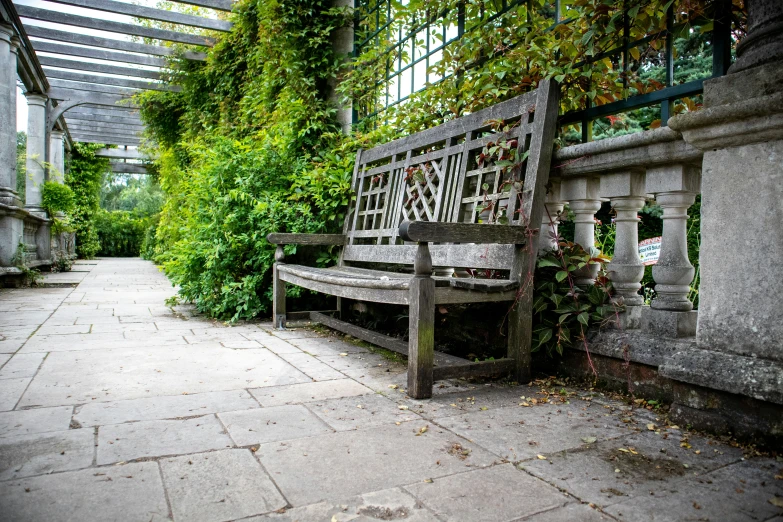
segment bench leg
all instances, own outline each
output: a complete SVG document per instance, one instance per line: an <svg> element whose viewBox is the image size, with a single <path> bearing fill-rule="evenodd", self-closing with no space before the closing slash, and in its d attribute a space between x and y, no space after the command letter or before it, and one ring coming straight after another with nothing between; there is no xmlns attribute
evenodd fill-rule
<svg viewBox="0 0 783 522"><path fill-rule="evenodd" d="M409 289L409 339L408 362L408 395L415 399L423 399L432 397L433 377L434 335L434 306L435 283L431 277L414 277L411 281Z"/></svg>
<svg viewBox="0 0 783 522"><path fill-rule="evenodd" d="M284 329L286 324L286 283L279 278L277 263L273 264L273 314L274 326L279 329Z"/></svg>
<svg viewBox="0 0 783 522"><path fill-rule="evenodd" d="M514 373L511 377L518 383L528 383L532 380L531 359L532 335L532 287L520 297L508 315L509 325L507 356L515 360Z"/></svg>

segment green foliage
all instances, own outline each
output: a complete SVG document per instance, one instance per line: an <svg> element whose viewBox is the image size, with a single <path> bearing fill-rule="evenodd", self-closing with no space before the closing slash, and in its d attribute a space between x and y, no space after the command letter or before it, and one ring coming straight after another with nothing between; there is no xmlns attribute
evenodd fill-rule
<svg viewBox="0 0 783 522"><path fill-rule="evenodd" d="M550 252L540 257L535 275L534 309L533 351L544 349L549 356L555 353L562 355L564 348L572 347L586 342L585 334L591 325L603 325L613 319L620 308L610 302L611 286L603 271L603 266L609 259L601 255L599 251L587 252L580 246L571 242L561 241L559 249ZM600 272L595 284L584 288L575 285L574 272L585 267L599 265Z"/></svg>
<svg viewBox="0 0 783 522"><path fill-rule="evenodd" d="M69 164L66 169L65 182L73 192L75 200L75 206L71 218L71 223L76 233L76 246L77 254L82 258L93 258L101 248L94 222L99 209L100 192L103 180L104 173L109 170L109 159L95 157L95 151L105 146L100 144L77 143L72 148Z"/></svg>
<svg viewBox="0 0 783 522"><path fill-rule="evenodd" d="M31 268L27 265L28 258L35 254L28 252L27 247L23 241L20 241L17 247L17 249L12 259L12 264L22 272L23 285L28 286L36 286L41 277L39 269Z"/></svg>
<svg viewBox="0 0 783 522"><path fill-rule="evenodd" d="M73 211L75 207L74 191L67 185L58 182L50 181L46 181L43 186L42 191L42 205L49 215L52 216L58 213L69 213Z"/></svg>
<svg viewBox="0 0 783 522"><path fill-rule="evenodd" d="M330 40L334 30L349 22L345 10L333 8L329 0L279 2L275 0L245 0L235 5L232 15L234 29L221 37L209 54L206 63L176 62L174 76L183 89L178 93L144 93L139 99L142 117L161 148L155 164L166 200L155 228L155 240L145 239L142 254L162 264L184 298L195 303L200 310L223 319L251 318L270 309L270 272L275 248L264 239L269 232L333 232L339 230L350 198L349 188L355 151L381 134L352 139L339 134L333 105L327 100L340 63ZM332 257L328 248L309 254L325 263ZM302 291L292 287L291 296Z"/></svg>
<svg viewBox="0 0 783 522"><path fill-rule="evenodd" d="M163 205L165 197L156 178L150 175L107 173L100 193L100 204L101 208L112 211L116 210L133 211L139 214L147 216L159 213Z"/></svg>
<svg viewBox="0 0 783 522"><path fill-rule="evenodd" d="M152 224L152 218L134 212L124 211L107 211L103 209L99 209L94 218L94 224L100 245L98 255L112 257L135 257L140 255L143 242L147 230Z"/></svg>
<svg viewBox="0 0 783 522"><path fill-rule="evenodd" d="M17 173L16 190L21 200L25 202L26 186L26 150L27 136L24 131L17 131L17 158L16 167Z"/></svg>

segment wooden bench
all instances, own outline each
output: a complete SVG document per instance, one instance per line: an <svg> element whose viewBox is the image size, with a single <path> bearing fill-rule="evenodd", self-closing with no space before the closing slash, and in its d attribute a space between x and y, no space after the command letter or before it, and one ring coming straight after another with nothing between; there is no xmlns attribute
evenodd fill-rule
<svg viewBox="0 0 783 522"><path fill-rule="evenodd" d="M273 315L278 328L286 327L286 283L347 299L409 306L409 339L407 343L359 327L326 314L311 312L310 319L408 356L408 394L416 399L431 397L433 381L455 377L512 375L519 383L530 380L532 277L536 258L535 233L528 224L540 224L558 114L557 85L546 80L534 91L436 127L357 153L352 185L356 197L346 217L343 234L270 234L267 239L278 247L275 254ZM434 316L436 304L509 301L507 357L495 361L473 362L434 352ZM285 263L283 246L287 244L343 246L337 267L319 268ZM433 266L463 269L490 269L506 275L503 279L433 276ZM517 151L511 161L481 153L498 143ZM505 207L506 224L486 224L488 216ZM413 274L383 269L389 266L413 265ZM499 121L511 127L498 132Z"/></svg>

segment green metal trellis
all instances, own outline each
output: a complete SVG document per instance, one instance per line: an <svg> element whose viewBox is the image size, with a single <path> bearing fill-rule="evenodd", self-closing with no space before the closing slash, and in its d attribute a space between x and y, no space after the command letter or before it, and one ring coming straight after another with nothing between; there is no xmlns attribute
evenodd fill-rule
<svg viewBox="0 0 783 522"><path fill-rule="evenodd" d="M367 45L376 45L385 40L392 42L385 51L389 55L384 76L376 86L384 87L381 111L404 102L413 94L447 77L431 78L430 65L438 60L444 48L460 40L467 32L502 16L510 10L527 2L527 0L501 0L485 3L495 8L490 11L482 8L475 19L468 19L464 1L459 4L456 23L452 28L443 23L446 13L438 13L419 23L413 23L412 29L404 34L401 26L393 36L393 0L355 0L355 33L354 54L358 55ZM590 141L592 137L592 122L600 118L649 106L660 105L661 122L664 126L672 111L674 100L703 93L703 78L677 85L673 84L674 67L673 37L678 28L675 24L674 10L671 6L667 13L667 22L665 38L665 85L661 89L643 94L632 95L625 99L593 107L589 101L584 109L566 113L559 118L561 125L581 124L582 141ZM714 13L712 37L713 57L712 78L726 74L731 60L731 0L714 0ZM622 45L591 58L587 64L606 58L619 58L624 73L628 72L629 50L652 40L652 35L630 42L629 0L623 0L624 13ZM552 7L553 23L549 30L560 24L571 23L571 19L561 19L562 0L554 0ZM423 33L425 45L417 45L417 38ZM623 74L624 88L628 87L627 73ZM360 121L360 116L354 109L354 122ZM373 117L379 113L375 112L361 117ZM402 60L407 51L410 59ZM424 81L417 75L424 74Z"/></svg>

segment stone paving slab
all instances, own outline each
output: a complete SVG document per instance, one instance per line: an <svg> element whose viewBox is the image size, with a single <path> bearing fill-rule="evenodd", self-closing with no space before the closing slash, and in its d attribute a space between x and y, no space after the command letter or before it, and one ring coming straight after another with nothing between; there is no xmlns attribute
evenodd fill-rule
<svg viewBox="0 0 783 522"><path fill-rule="evenodd" d="M3 520L17 522L70 521L89 522L125 521L130 522L158 522L170 519L162 482L157 463L144 462L120 466L46 475L22 480L0 482L0 504L3 508Z"/></svg>
<svg viewBox="0 0 783 522"><path fill-rule="evenodd" d="M33 377L38 370L47 354L45 353L36 353L32 354L17 354L10 358L0 370L0 379L18 378Z"/></svg>
<svg viewBox="0 0 783 522"><path fill-rule="evenodd" d="M54 472L75 470L89 467L93 463L95 442L93 429L84 429L26 435L16 435L8 437L0 438L0 481L16 478L45 474Z"/></svg>
<svg viewBox="0 0 783 522"><path fill-rule="evenodd" d="M94 402L81 406L77 406L73 419L83 427L108 425L139 421L173 419L215 413L221 411L231 411L256 408L260 406L246 390L234 390L181 395L165 396L98 403Z"/></svg>
<svg viewBox="0 0 783 522"><path fill-rule="evenodd" d="M8 411L13 409L32 380L31 378L15 378L13 379L0 379L0 411Z"/></svg>
<svg viewBox="0 0 783 522"><path fill-rule="evenodd" d="M496 457L486 451L449 432L431 428L425 434L417 435L426 423L413 421L397 425L393 424L362 430L348 431L285 442L277 442L261 445L256 454L290 503L295 507L332 499L346 498L366 492L386 489L490 465L496 461Z"/></svg>
<svg viewBox="0 0 783 522"><path fill-rule="evenodd" d="M759 459L751 462L740 462L701 476L697 479L691 480L686 484L680 483L666 495L642 495L608 507L605 511L621 520L647 520L657 522L672 522L684 520L744 521L766 521L777 515L783 515L783 510L780 506L783 496L783 481L773 477L781 473L782 463L768 459ZM777 506L771 502L777 499Z"/></svg>
<svg viewBox="0 0 783 522"><path fill-rule="evenodd" d="M337 431L344 431L415 420L419 421L424 420L404 405L402 410L396 402L377 394L371 394L358 397L340 398L313 402L308 405L312 411Z"/></svg>
<svg viewBox="0 0 783 522"><path fill-rule="evenodd" d="M271 512L285 507L287 503L265 471L249 450L231 449L221 451L164 459L160 464L175 520L188 521L217 522L242 518Z"/></svg>
<svg viewBox="0 0 783 522"><path fill-rule="evenodd" d="M332 432L331 428L308 409L301 405L285 405L259 409L222 413L218 415L232 438L238 446L248 446L263 443L296 439Z"/></svg>
<svg viewBox="0 0 783 522"><path fill-rule="evenodd" d="M504 458L515 461L537 458L537 455L546 454L578 447L584 444L583 439L593 437L600 441L619 437L628 434L628 429L614 417L604 417L601 409L593 406L591 411L582 411L581 405L543 405L534 407L509 407L476 412L452 417L436 418L435 422L441 426L477 443Z"/></svg>
<svg viewBox="0 0 783 522"><path fill-rule="evenodd" d="M283 513L274 513L264 516L250 518L247 522L275 521L280 522L321 522L325 521L344 522L369 522L381 520L404 520L404 522L439 522L438 518L411 495L400 488L393 488L380 491L367 493L339 501L322 502L288 510Z"/></svg>
<svg viewBox="0 0 783 522"><path fill-rule="evenodd" d="M682 481L739 461L743 453L737 448L723 448L719 450L702 437L688 437L689 449L682 448L678 430L669 433L657 434L653 432L641 433L605 442L586 445L575 451L567 451L548 455L546 461L536 460L523 464L526 470L552 484L569 491L582 500L604 507L623 501L631 497L668 494L682 487Z"/></svg>
<svg viewBox="0 0 783 522"><path fill-rule="evenodd" d="M498 522L511 521L557 508L574 501L555 488L520 471L509 463L497 466L448 476L441 478L406 486L407 490L439 516L447 520L468 520L476 522ZM486 504L476 502L476 498L488 498L492 501Z"/></svg>
<svg viewBox="0 0 783 522"><path fill-rule="evenodd" d="M165 395L177 395L281 385L312 381L308 376L266 350L230 350L217 346L187 346L171 345L164 348L135 348L121 349L109 348L90 350L51 353L23 398L21 406L49 406L141 398Z"/></svg>
<svg viewBox="0 0 783 522"><path fill-rule="evenodd" d="M300 352L298 353L279 353L278 357L288 362L305 374L313 381L323 381L346 378L344 374L334 369L311 355Z"/></svg>
<svg viewBox="0 0 783 522"><path fill-rule="evenodd" d="M98 429L97 463L100 465L133 460L141 458L177 455L229 448L234 445L214 415L207 415L191 419L147 421L103 426Z"/></svg>
<svg viewBox="0 0 783 522"><path fill-rule="evenodd" d="M73 409L70 405L51 408L40 408L27 410L0 412L0 438L39 433L69 430Z"/></svg>
<svg viewBox="0 0 783 522"><path fill-rule="evenodd" d="M256 398L261 405L266 407L287 404L294 404L346 397L353 397L373 393L370 389L350 379L343 378L334 380L274 387L250 389L250 393Z"/></svg>

